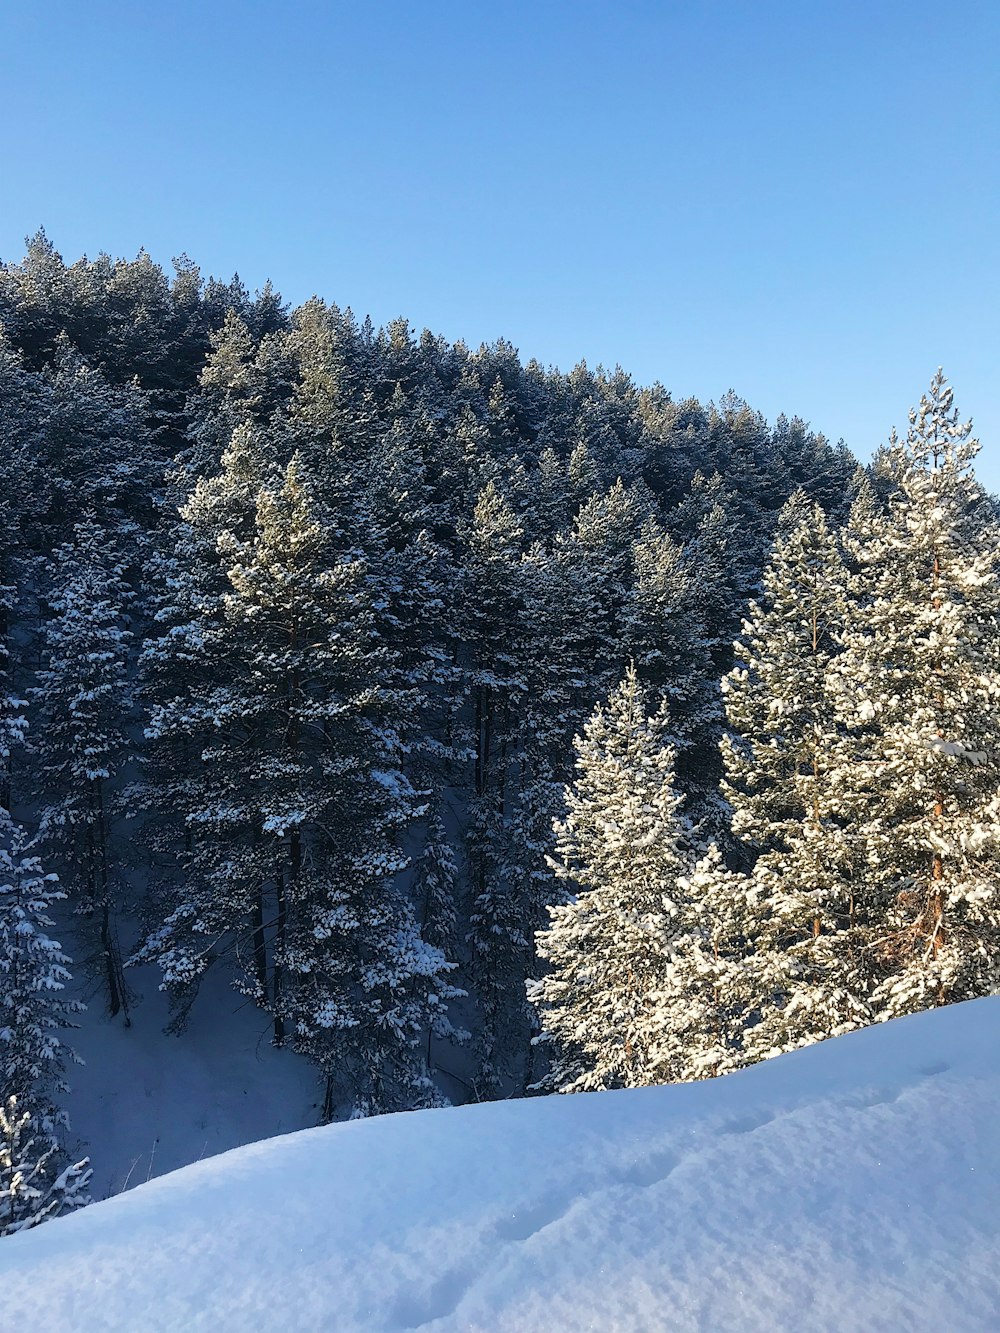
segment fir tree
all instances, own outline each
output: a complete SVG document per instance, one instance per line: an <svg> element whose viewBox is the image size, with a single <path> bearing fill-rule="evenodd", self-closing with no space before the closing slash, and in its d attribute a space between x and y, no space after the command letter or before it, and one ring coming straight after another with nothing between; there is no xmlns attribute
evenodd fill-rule
<svg viewBox="0 0 1000 1333"><path fill-rule="evenodd" d="M566 793L567 817L556 825L555 875L576 889L576 898L550 909L551 924L537 939L539 956L551 965L550 974L529 985L529 996L539 1011L544 1041L553 1046L552 1067L542 1086L562 1092L646 1084L657 1080L661 995L672 942L685 916L680 883L687 866L689 833L680 814L681 799L674 789L673 748L664 742L669 725L665 709L648 716L634 667L606 705L597 709L577 743L576 779Z"/></svg>
<svg viewBox="0 0 1000 1333"><path fill-rule="evenodd" d="M65 998L69 959L50 935L52 905L65 897L56 886L56 875L44 874L23 829L4 817L0 864L0 1085L5 1091L0 1110L0 1236L24 1229L71 1207L86 1203L87 1163L67 1164L61 1140L67 1121L57 1102L67 1088L64 1075L66 1058L75 1058L58 1035L85 1006Z"/></svg>
<svg viewBox="0 0 1000 1333"><path fill-rule="evenodd" d="M415 899L421 911L421 934L430 945L441 950L445 956L454 956L457 940L458 900L460 890L458 866L441 815L436 813L429 822L425 847L417 868L415 880Z"/></svg>
<svg viewBox="0 0 1000 1333"><path fill-rule="evenodd" d="M56 550L50 603L54 614L44 630L43 664L32 692L38 703L37 749L43 800L41 834L66 871L66 882L76 906L94 925L97 958L112 1016L123 1010L128 1022L128 1001L122 973L115 921L123 886L111 843L111 786L129 758L130 748L125 725L129 707L128 661L131 636L126 611L131 595L108 535L92 517L77 525L73 542Z"/></svg>
<svg viewBox="0 0 1000 1333"><path fill-rule="evenodd" d="M57 886L57 876L44 873L23 829L4 816L3 843L0 847L0 1083L8 1094L15 1094L33 1106L48 1132L57 1124L57 1096L66 1090L64 1073L67 1050L57 1033L72 1024L72 1016L85 1008L81 1003L65 999L69 960L48 932L54 924L50 915L53 904L67 897Z"/></svg>
<svg viewBox="0 0 1000 1333"><path fill-rule="evenodd" d="M35 1122L32 1113L12 1094L0 1106L0 1237L15 1234L90 1202L87 1189L91 1175L88 1158L58 1168L60 1153L58 1144L47 1138L39 1139L33 1128Z"/></svg>
<svg viewBox="0 0 1000 1333"><path fill-rule="evenodd" d="M911 418L906 440L892 440L886 459L895 485L884 520L868 515L869 540L858 554L854 613L844 631L836 676L841 712L857 739L859 756L842 798L856 835L865 847L864 888L873 923L866 945L880 979L870 1001L880 1019L994 991L1000 979L1000 895L994 870L1000 843L1000 714L1000 678L997 583L1000 536L971 469L979 447L954 410L952 392L939 371Z"/></svg>
<svg viewBox="0 0 1000 1333"><path fill-rule="evenodd" d="M835 718L829 675L847 613L846 574L834 535L829 531L822 509L799 491L784 505L760 600L751 604L742 641L736 645L739 664L724 681L727 718L734 734L723 742L733 830L756 860L746 891L748 912L742 927L750 948L743 967L743 984L749 988L748 1012L753 1015L742 1043L743 1059L748 1062L863 1025L868 1019L862 907L856 900L856 840L842 817L840 789L855 756Z"/></svg>
<svg viewBox="0 0 1000 1333"><path fill-rule="evenodd" d="M294 458L279 489L263 489L256 500L256 533L251 541L224 534L219 541L230 584L220 621L202 627L208 643L227 665L226 682L200 700L194 724L207 735L199 781L191 786L186 819L196 831L188 882L165 923L150 937L143 955L159 957L168 986L190 986L221 946L234 951L239 985L273 1013L277 1042L287 1036L318 1065L324 1079L324 1115L329 1118L338 1086L350 1088L357 1103L371 1110L411 1104L430 1093L420 1051L427 1027L447 1035L446 1002L458 992L445 979L451 965L421 938L411 906L395 878L407 863L395 847L395 837L417 814L416 794L400 769L395 697L379 680L391 675L388 649L378 640L361 560L331 550L330 534L316 523L301 462Z"/></svg>

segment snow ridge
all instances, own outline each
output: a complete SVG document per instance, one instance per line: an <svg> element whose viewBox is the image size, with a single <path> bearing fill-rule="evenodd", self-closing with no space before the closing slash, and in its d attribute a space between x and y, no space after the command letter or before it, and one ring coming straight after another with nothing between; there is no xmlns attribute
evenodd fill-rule
<svg viewBox="0 0 1000 1333"><path fill-rule="evenodd" d="M207 1160L6 1242L0 1251L5 1327L75 1330L364 1330L713 1330L862 1333L906 1329L987 1333L1000 1306L1000 1147L994 1121L1000 1086L1000 999L990 998L893 1021L708 1082L409 1113L324 1127L251 1146Z"/></svg>

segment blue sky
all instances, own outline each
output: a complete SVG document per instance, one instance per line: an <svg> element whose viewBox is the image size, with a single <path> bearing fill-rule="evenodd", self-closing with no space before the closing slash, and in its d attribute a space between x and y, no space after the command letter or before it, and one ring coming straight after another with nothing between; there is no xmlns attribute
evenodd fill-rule
<svg viewBox="0 0 1000 1333"><path fill-rule="evenodd" d="M473 345L502 336L545 364L621 364L641 382L659 379L676 395L718 399L730 386L767 416L796 412L863 454L888 435L942 364L984 443L983 475L999 490L1000 5L959 0L946 8L917 0L663 0L659 3L487 3L416 0L127 3L6 0L0 10L0 102L6 134L0 183L0 258L20 258L25 235L43 224L64 258L147 249L162 263L183 251L219 277L237 270L252 289L269 277L294 304L315 292L381 322L398 315Z"/></svg>

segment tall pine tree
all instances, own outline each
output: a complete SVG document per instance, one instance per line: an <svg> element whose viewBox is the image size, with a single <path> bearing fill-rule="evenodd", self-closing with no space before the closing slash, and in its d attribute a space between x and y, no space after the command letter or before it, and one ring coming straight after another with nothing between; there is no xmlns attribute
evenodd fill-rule
<svg viewBox="0 0 1000 1333"><path fill-rule="evenodd" d="M567 903L550 907L550 927L537 936L538 953L551 967L549 974L529 985L529 996L539 1011L543 1041L552 1054L552 1066L541 1086L563 1092L649 1084L663 1076L660 1059L663 987L672 940L685 922L681 883L691 857L690 838L674 783L674 750L664 739L670 724L664 708L649 716L635 670L631 667L623 683L591 717L577 743L576 779L566 793L567 815L556 827L555 875L577 894Z"/></svg>
<svg viewBox="0 0 1000 1333"><path fill-rule="evenodd" d="M843 798L856 834L865 847L864 891L878 925L867 942L879 978L870 1002L881 1019L991 992L1000 984L1000 892L995 871L1000 842L1000 606L998 599L999 531L971 468L980 447L954 409L952 391L939 371L911 418L905 441L893 440L885 458L894 484L885 518L868 515L869 540L859 553L854 613L843 633L836 678L842 716L856 737L859 755Z"/></svg>

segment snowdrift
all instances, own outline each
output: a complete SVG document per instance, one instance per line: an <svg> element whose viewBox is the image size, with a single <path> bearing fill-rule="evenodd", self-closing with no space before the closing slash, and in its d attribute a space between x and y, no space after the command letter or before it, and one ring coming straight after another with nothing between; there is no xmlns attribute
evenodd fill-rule
<svg viewBox="0 0 1000 1333"><path fill-rule="evenodd" d="M503 1103L334 1125L244 1147L173 1173L77 1214L0 1242L0 1328L21 1333L290 1330L642 1330L834 1331L996 1330L1000 1322L1000 998L930 1012L826 1043L712 1083Z"/></svg>

